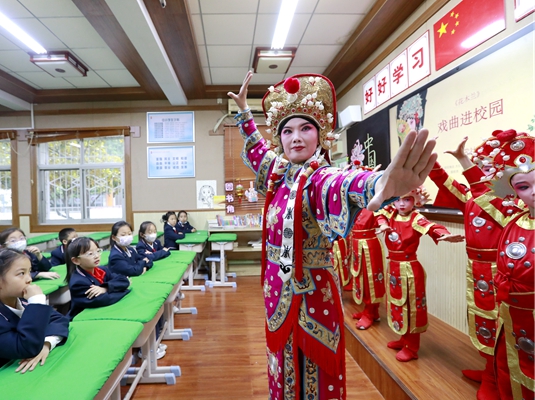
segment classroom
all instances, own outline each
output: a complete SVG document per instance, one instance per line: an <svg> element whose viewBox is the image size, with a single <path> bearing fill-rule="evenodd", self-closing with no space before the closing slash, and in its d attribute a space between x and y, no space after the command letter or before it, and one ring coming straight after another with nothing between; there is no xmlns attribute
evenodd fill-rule
<svg viewBox="0 0 535 400"><path fill-rule="evenodd" d="M98 247L100 266L105 268L121 240L111 227L119 221L132 239L121 251L146 241L140 225L149 220L160 243L171 250L161 260L149 254L143 273L131 275L125 297L106 307L85 309L70 322L68 339L52 350L46 364L24 374L15 374L16 365L0 363L0 383L8 399L172 399L509 399L534 398L533 326L521 326L525 341L516 343L522 368L508 359L513 392L510 398L463 371L492 371L494 346L499 335L486 325L485 318L498 319L498 306L484 312L477 307L481 293L492 294L496 263L490 276L469 275L473 261L468 226L494 232L494 225L473 217L460 203L472 198L489 215L487 197L477 197L466 168L451 156L460 143L474 164L486 141L510 142L512 129L528 150L535 130L535 1L529 0L49 0L0 0L0 232L15 227L43 259L63 246L58 232L69 227ZM256 150L262 135L272 153L287 151L276 161L292 163L281 131L294 129L278 112L295 113L294 96L302 96L307 120L318 129L319 168L338 167L353 177L359 169L371 182L375 167L385 170L393 161L410 131L427 129L439 158L422 190L413 195L413 204L427 224L417 251L391 248L394 202L376 222L385 226L378 239L381 270L364 273L356 267L365 235L355 227L375 189L361 192L313 193L313 158L306 184L266 167L273 157ZM423 294L408 309L395 299L396 276L386 262L398 261L402 272L409 253L422 264ZM45 294L47 304L63 315L69 313L71 298L66 265L53 266L61 278L35 280ZM426 323L419 321L416 351L400 355L391 345L422 306ZM313 221L318 249L294 231L293 209L300 219ZM293 304L311 290L317 293L325 315L309 320L319 305ZM292 303L295 326L281 322L277 335L275 315ZM298 335L299 318L316 323L325 338L307 332ZM274 45L281 16L291 17L281 44ZM277 286L268 266L290 259L288 277L281 262ZM292 201L277 201L277 188L282 178ZM306 195L301 216L289 190ZM170 240L169 232L184 224L193 228ZM532 207L515 201L513 214ZM336 328L323 325L337 314ZM361 293L372 290L372 306ZM305 212L317 200L317 213ZM327 128L317 123L314 106ZM323 88L305 96L311 85ZM285 299L282 286L295 295ZM167 222L171 211L177 226ZM534 309L530 298L525 309ZM22 40L28 34L35 43Z"/></svg>

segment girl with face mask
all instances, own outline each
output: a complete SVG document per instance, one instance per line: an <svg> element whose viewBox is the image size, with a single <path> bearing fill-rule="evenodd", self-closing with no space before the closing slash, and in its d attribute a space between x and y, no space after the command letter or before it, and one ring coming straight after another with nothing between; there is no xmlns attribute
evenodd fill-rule
<svg viewBox="0 0 535 400"><path fill-rule="evenodd" d="M125 221L120 221L115 223L112 227L110 239L111 247L108 265L109 269L113 272L127 276L138 276L144 274L147 270L151 268L153 264L152 260L145 256L139 255L135 249L129 246L133 240L132 228L130 224Z"/></svg>
<svg viewBox="0 0 535 400"><path fill-rule="evenodd" d="M147 257L154 261L168 257L170 255L170 251L167 247L163 247L160 241L156 239L157 235L157 230L155 224L149 221L145 221L140 225L139 232L139 240L136 246L136 250L138 254L144 257Z"/></svg>
<svg viewBox="0 0 535 400"><path fill-rule="evenodd" d="M56 279L60 277L56 272L49 271L52 266L47 258L45 258L37 247L33 246L27 246L26 236L20 228L14 227L5 230L0 233L0 243L2 247L11 249L25 254L30 258L31 264L31 270L30 274L33 280L40 279Z"/></svg>

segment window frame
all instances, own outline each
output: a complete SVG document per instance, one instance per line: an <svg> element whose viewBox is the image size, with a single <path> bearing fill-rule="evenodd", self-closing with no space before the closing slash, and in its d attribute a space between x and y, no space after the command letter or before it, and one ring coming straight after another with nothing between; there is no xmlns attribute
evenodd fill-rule
<svg viewBox="0 0 535 400"><path fill-rule="evenodd" d="M10 169L11 173L11 187L12 209L12 218L10 223L6 220L0 220L0 229L5 229L12 226L17 226L19 222L19 212L18 189L18 170L17 147L17 132L12 130L5 131L0 131L0 140L10 139L11 157L11 165Z"/></svg>
<svg viewBox="0 0 535 400"><path fill-rule="evenodd" d="M125 220L133 222L132 202L131 195L132 191L131 182L131 149L130 126L122 126L120 127L76 128L36 130L31 132L28 141L30 146L31 168L31 174L33 182L31 189L32 213L30 216L30 228L32 232L58 232L58 226L67 225L81 232L96 231L104 231L109 230L112 223L102 221L83 223L69 223L68 221L48 222L41 222L41 209L39 200L39 193L40 187L39 180L43 178L40 173L40 169L38 163L38 145L52 141L62 141L72 139L83 139L113 136L124 136L124 162L122 166L123 172L123 181L122 186L124 193ZM47 170L68 169L73 169L71 165L67 166L61 165L50 166L54 168L46 168ZM89 166L95 166L95 164L90 164L84 165L80 164L76 169L88 169Z"/></svg>

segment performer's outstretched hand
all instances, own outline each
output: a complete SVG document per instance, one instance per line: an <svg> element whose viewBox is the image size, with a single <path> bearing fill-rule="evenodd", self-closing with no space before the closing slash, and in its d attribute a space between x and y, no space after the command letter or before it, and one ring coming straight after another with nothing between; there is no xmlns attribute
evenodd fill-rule
<svg viewBox="0 0 535 400"><path fill-rule="evenodd" d="M431 153L436 143L435 138L427 141L428 135L428 129L423 129L418 133L414 131L409 132L393 160L375 185L375 195L369 203L367 208L372 211L379 209L383 202L393 197L405 195L422 184L431 170L437 158L437 153Z"/></svg>
<svg viewBox="0 0 535 400"><path fill-rule="evenodd" d="M247 99L248 86L251 80L253 75L253 71L248 71L245 77L239 92L237 95L231 91L226 94L235 101L240 110L245 110L248 108Z"/></svg>
<svg viewBox="0 0 535 400"><path fill-rule="evenodd" d="M448 235L444 235L437 239L437 241L445 241L453 243L463 242L465 238L465 236L460 234L446 234Z"/></svg>
<svg viewBox="0 0 535 400"><path fill-rule="evenodd" d="M465 145L468 139L468 135L461 140L456 149L451 151L447 149L444 153L450 154L456 158L464 169L468 169L469 168L473 165L468 156L465 152Z"/></svg>

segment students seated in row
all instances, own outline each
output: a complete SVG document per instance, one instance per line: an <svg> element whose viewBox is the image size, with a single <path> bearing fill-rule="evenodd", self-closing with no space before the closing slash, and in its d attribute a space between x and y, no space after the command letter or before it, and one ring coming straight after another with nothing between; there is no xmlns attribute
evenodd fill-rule
<svg viewBox="0 0 535 400"><path fill-rule="evenodd" d="M178 248L178 245L176 244L176 240L185 238L185 233L178 231L177 226L177 216L173 211L169 211L162 216L162 222L164 222L164 247L173 250Z"/></svg>
<svg viewBox="0 0 535 400"><path fill-rule="evenodd" d="M115 223L112 227L110 239L111 249L108 263L108 267L112 272L128 276L138 276L144 273L154 265L151 259L138 254L134 248L129 246L133 240L132 227L125 221L120 221Z"/></svg>
<svg viewBox="0 0 535 400"><path fill-rule="evenodd" d="M71 320L79 313L86 308L96 308L110 305L115 303L122 299L129 291L130 281L126 276L113 273L106 267L100 267L101 252L102 251L95 240L85 237L72 239L68 244L66 251L67 259L67 275L65 281L68 282L71 296L71 307L69 312L69 316Z"/></svg>
<svg viewBox="0 0 535 400"><path fill-rule="evenodd" d="M178 212L178 221L176 225L177 231L185 234L187 233L191 233L196 232L196 230L188 221L188 215L186 211L182 210Z"/></svg>
<svg viewBox="0 0 535 400"><path fill-rule="evenodd" d="M62 344L68 335L68 319L46 304L46 297L39 286L31 284L31 264L28 256L20 252L9 249L0 249L0 367L12 360L22 359L16 371L23 373L29 370L32 371L38 364L44 365L48 355L56 346Z"/></svg>
<svg viewBox="0 0 535 400"><path fill-rule="evenodd" d="M138 254L144 257L147 257L153 261L159 260L169 256L170 252L167 247L163 247L160 241L156 239L157 235L157 230L155 225L150 221L144 221L140 226L138 236L139 240L136 246L136 250Z"/></svg>
<svg viewBox="0 0 535 400"><path fill-rule="evenodd" d="M31 264L31 274L32 280L41 279L56 279L60 277L58 273L49 271L52 266L49 261L49 260L44 257L39 249L35 246L27 247L27 243L25 233L19 228L13 227L5 230L0 233L0 243L2 247L25 253L29 257Z"/></svg>
<svg viewBox="0 0 535 400"><path fill-rule="evenodd" d="M50 265L54 266L66 264L65 253L66 247L68 242L73 239L78 237L77 233L74 228L64 228L58 233L58 238L61 243L61 245L51 252Z"/></svg>

